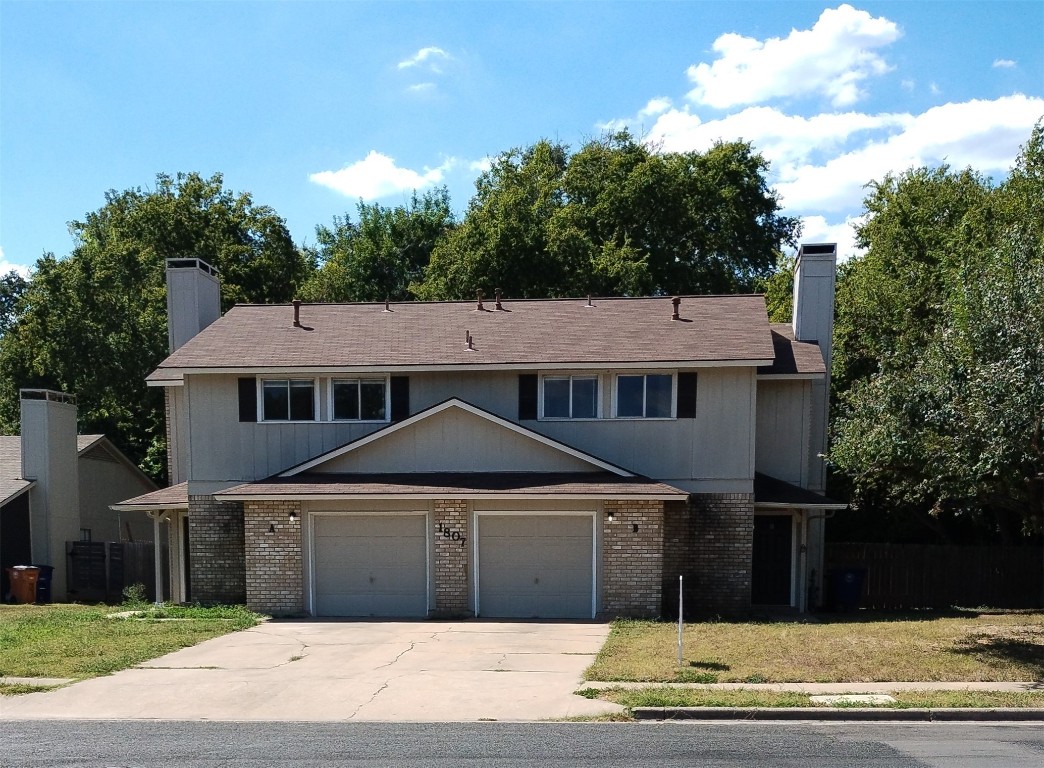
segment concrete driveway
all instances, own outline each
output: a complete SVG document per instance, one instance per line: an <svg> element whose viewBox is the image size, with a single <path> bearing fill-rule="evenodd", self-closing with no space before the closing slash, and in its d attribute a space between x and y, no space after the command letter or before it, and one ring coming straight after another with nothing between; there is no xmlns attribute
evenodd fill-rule
<svg viewBox="0 0 1044 768"><path fill-rule="evenodd" d="M3 719L57 718L80 719L115 719L365 721L430 721L535 720L620 711L616 705L575 696L583 670L590 664L608 634L608 625L589 623L514 623L479 621L452 622L272 621L184 649L110 676L83 681L55 691L3 698Z"/></svg>

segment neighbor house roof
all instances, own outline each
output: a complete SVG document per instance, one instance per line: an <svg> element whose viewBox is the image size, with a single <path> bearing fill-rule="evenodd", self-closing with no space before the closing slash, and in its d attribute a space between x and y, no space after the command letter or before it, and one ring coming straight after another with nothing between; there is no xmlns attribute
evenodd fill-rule
<svg viewBox="0 0 1044 768"><path fill-rule="evenodd" d="M728 362L747 365L768 364L775 356L763 298L759 295L682 296L679 320L672 320L672 297L577 299L503 301L502 311L489 299L479 311L475 302L411 302L355 304L307 304L300 306L300 326L294 326L294 308L287 305L237 305L168 357L148 379L154 383L176 380L185 372L207 372L288 369L320 370L354 368L406 369L450 367L621 366L694 365Z"/></svg>
<svg viewBox="0 0 1044 768"><path fill-rule="evenodd" d="M684 500L689 495L685 491L642 477L623 477L607 472L575 473L530 473L526 472L454 473L433 473L367 474L301 474L286 478L279 477L240 485L215 493L215 497L231 500L369 498L389 496L423 498L529 498L533 497Z"/></svg>
<svg viewBox="0 0 1044 768"><path fill-rule="evenodd" d="M758 367L759 377L772 376L808 376L821 377L825 375L825 365L822 352L817 342L796 341L791 324L772 323L770 327L774 352L774 359L772 364Z"/></svg>
<svg viewBox="0 0 1044 768"><path fill-rule="evenodd" d="M17 436L0 436L0 505L29 489L32 485L33 481L22 478L21 448L21 438Z"/></svg>

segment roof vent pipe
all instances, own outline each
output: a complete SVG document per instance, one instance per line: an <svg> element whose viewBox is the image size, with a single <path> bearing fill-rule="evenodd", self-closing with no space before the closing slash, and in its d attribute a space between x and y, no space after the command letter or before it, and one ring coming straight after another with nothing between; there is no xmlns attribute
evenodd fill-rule
<svg viewBox="0 0 1044 768"><path fill-rule="evenodd" d="M301 300L295 298L292 302L294 309L294 319L293 323L294 327L301 327L300 316L300 312Z"/></svg>
<svg viewBox="0 0 1044 768"><path fill-rule="evenodd" d="M473 338L470 333L470 330L466 330L466 340L467 350L474 351L473 342Z"/></svg>
<svg viewBox="0 0 1044 768"><path fill-rule="evenodd" d="M680 296L672 298L673 309L672 318L671 316L672 321L676 321L680 319L680 314L679 310L681 301Z"/></svg>
<svg viewBox="0 0 1044 768"><path fill-rule="evenodd" d="M495 292L496 301L495 308L498 311L503 311L502 300L502 290L496 287Z"/></svg>
<svg viewBox="0 0 1044 768"><path fill-rule="evenodd" d="M483 300L484 293L480 288L477 292L477 311L484 311Z"/></svg>
<svg viewBox="0 0 1044 768"><path fill-rule="evenodd" d="M587 303L586 307L588 308L592 308L594 307L591 294L588 295Z"/></svg>

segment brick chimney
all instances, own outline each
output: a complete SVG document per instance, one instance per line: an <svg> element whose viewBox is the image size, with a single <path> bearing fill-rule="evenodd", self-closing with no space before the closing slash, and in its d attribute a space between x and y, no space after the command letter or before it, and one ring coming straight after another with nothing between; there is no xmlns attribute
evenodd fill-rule
<svg viewBox="0 0 1044 768"><path fill-rule="evenodd" d="M837 251L836 244L803 244L799 249L795 267L793 305L793 332L797 341L817 342L823 355L827 373L826 380L812 382L809 457L809 489L820 492L825 489L825 463L821 457L827 452L830 380Z"/></svg>
<svg viewBox="0 0 1044 768"><path fill-rule="evenodd" d="M80 539L80 517L77 436L77 412L75 396L50 390L24 389L20 391L22 477L36 482L30 490L30 519L33 564L53 565L52 597L56 602L66 599L66 542Z"/></svg>

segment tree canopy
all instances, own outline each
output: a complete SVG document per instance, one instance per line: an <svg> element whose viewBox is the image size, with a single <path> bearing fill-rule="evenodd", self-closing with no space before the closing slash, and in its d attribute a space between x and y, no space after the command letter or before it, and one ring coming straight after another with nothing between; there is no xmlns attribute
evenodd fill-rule
<svg viewBox="0 0 1044 768"><path fill-rule="evenodd" d="M47 387L77 394L81 430L103 432L156 478L162 477L166 469L161 391L146 387L144 379L167 354L165 287L165 259L192 256L206 260L222 272L222 303L289 301L308 273L308 261L295 247L282 220L270 207L256 205L248 194L236 194L224 188L221 175L180 174L174 177L159 174L155 191L136 189L106 193L104 206L69 225L76 241L72 252L63 259L48 253L38 261L32 279L21 298L16 319L0 341L0 418L6 431L17 431L19 415L18 388Z"/></svg>
<svg viewBox="0 0 1044 768"><path fill-rule="evenodd" d="M984 534L1007 542L1041 528L1044 463L1044 160L1041 125L1037 126L1008 179L997 188L970 171L915 169L873 185L865 205L869 218L857 233L867 252L847 265L839 280L834 376L838 407L830 460L850 480L857 500L916 520L945 533L940 521L962 518Z"/></svg>
<svg viewBox="0 0 1044 768"><path fill-rule="evenodd" d="M798 220L780 215L778 200L766 183L767 162L745 142L718 143L705 153L660 153L623 132L585 143L575 154L565 145L544 140L524 149L513 149L494 158L491 168L481 175L462 223L436 245L424 282L416 287L417 296L428 299L462 298L500 286L510 296L530 298L587 295L639 295L653 293L721 293L752 290L756 279L772 272L779 246L795 244L800 231Z"/></svg>

